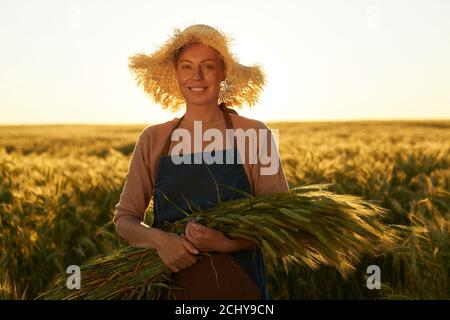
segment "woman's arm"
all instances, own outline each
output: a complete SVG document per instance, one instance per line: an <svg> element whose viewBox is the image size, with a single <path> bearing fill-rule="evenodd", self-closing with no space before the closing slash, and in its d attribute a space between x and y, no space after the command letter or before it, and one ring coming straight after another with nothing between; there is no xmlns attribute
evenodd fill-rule
<svg viewBox="0 0 450 320"><path fill-rule="evenodd" d="M164 231L157 228L150 227L142 222L137 218L130 215L120 217L116 222L116 230L118 235L123 239L128 242L130 246L141 248L148 248L159 249L161 245L162 240Z"/></svg>
<svg viewBox="0 0 450 320"><path fill-rule="evenodd" d="M254 249L257 245L253 242L246 239L232 239L226 236L222 231L208 227L190 220L186 225L185 234L186 238L201 251L208 252L214 251L217 252L229 253L241 250L250 249Z"/></svg>
<svg viewBox="0 0 450 320"><path fill-rule="evenodd" d="M123 216L116 221L116 225L117 233L133 247L148 248L154 248L163 262L172 272L177 272L186 268L194 264L197 260L195 256L200 252L187 240L185 238L173 233L163 231L157 228L153 228L146 225L133 216Z"/></svg>
<svg viewBox="0 0 450 320"><path fill-rule="evenodd" d="M159 250L164 242L163 240L166 232L159 229L150 227L132 216L124 216L117 220L116 227L117 234L123 239L128 242L130 246L141 248L151 248L157 250ZM254 249L257 245L250 240L244 239L231 239L227 237L223 237L215 249L219 252L229 253L241 250L250 249Z"/></svg>
<svg viewBox="0 0 450 320"><path fill-rule="evenodd" d="M150 160L149 156L151 152L151 138L148 128L142 131L139 136L132 154L126 178L119 201L116 205L113 219L118 235L132 245L140 247L146 247L153 246L153 243L148 243L147 238L154 239L158 232L146 225L140 222L144 220L146 210L148 207L152 196L153 186L151 175Z"/></svg>
<svg viewBox="0 0 450 320"><path fill-rule="evenodd" d="M255 249L257 246L257 244L250 240L246 239L229 239L229 240L225 242L221 252L227 253L231 253L237 251L251 249Z"/></svg>

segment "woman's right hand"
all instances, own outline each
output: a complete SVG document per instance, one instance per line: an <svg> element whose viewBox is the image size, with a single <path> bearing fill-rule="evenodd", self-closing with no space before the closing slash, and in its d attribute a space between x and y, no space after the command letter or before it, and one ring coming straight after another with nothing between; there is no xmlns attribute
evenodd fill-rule
<svg viewBox="0 0 450 320"><path fill-rule="evenodd" d="M165 232L163 238L161 239L161 243L156 250L164 264L173 272L177 272L189 267L197 261L197 258L195 257L199 252L195 246L184 237L178 235L174 233Z"/></svg>

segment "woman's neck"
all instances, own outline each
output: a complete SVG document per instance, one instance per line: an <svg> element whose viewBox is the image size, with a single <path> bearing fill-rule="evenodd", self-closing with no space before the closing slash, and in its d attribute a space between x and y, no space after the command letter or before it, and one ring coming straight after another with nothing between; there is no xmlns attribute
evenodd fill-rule
<svg viewBox="0 0 450 320"><path fill-rule="evenodd" d="M205 124L211 122L217 121L223 119L223 112L217 103L210 105L197 105L187 104L186 111L183 120L188 121L186 122L201 121Z"/></svg>

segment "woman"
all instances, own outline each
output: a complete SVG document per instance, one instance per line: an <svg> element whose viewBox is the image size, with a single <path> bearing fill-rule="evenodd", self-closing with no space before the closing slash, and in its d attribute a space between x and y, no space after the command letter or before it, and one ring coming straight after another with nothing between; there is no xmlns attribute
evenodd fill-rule
<svg viewBox="0 0 450 320"><path fill-rule="evenodd" d="M249 147L236 148L239 144L234 136L234 148L216 148L208 153L205 149L208 141L200 141L201 153L195 152L199 142L194 132L200 123L202 132L213 129L216 137L218 132L227 138L227 129L268 130L264 123L240 116L227 106L239 107L244 103L251 105L256 102L264 82L264 74L259 66L246 67L238 63L228 49L228 39L216 29L205 25L193 25L180 32L177 28L173 37L152 55L138 54L130 58L130 69L135 72L137 81L156 102L171 110L177 110L185 105L186 109L184 116L164 123L146 127L140 134L133 153L123 190L115 211L114 220L118 234L132 246L155 249L166 266L174 272L174 282L182 290L174 292L177 299L268 299L263 256L260 247L247 239L231 239L221 232L193 221L188 223L184 235L163 232L160 228L164 222L172 222L185 217L183 213L214 206L219 202L244 197L238 190L256 195L287 191L288 187L281 163L277 157L278 170L272 174L261 174L262 162L243 161L256 153ZM214 157L221 155L225 159L231 154L233 162L199 163L194 161L198 155ZM153 195L154 205L154 221L151 227L143 224L144 214ZM186 162L173 161L179 153L174 150L191 150L183 155ZM182 133L187 133L179 144L174 143ZM199 259L199 252L210 253L205 258ZM278 156L276 148L268 149ZM270 131L267 131L271 142L273 141ZM254 144L263 140L259 136Z"/></svg>

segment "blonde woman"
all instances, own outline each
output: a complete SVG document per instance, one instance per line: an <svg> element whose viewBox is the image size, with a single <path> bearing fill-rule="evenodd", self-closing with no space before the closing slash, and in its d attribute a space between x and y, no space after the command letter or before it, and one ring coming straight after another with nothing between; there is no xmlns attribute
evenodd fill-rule
<svg viewBox="0 0 450 320"><path fill-rule="evenodd" d="M207 227L195 221L189 222L183 236L162 231L161 226L185 217L184 213L216 206L218 202L244 197L241 191L256 195L288 191L288 187L281 163L278 157L274 172L263 174L261 161L248 161L255 152L249 147L237 148L236 134L230 139L234 142L231 148L224 147L206 151L205 147L212 141L197 141L199 136L195 131L208 132L217 139L223 136L228 143L229 132L238 129L242 132L266 130L271 143L274 137L263 122L240 116L232 107L237 108L245 104L254 105L266 80L260 66L243 66L230 52L228 46L230 40L221 31L206 25L193 25L182 31L176 29L174 35L158 50L151 55L137 54L130 58L130 69L135 73L137 82L154 100L165 108L175 111L185 107L184 115L164 123L148 126L140 134L133 153L123 190L115 211L114 220L118 234L132 246L155 249L166 266L173 271L174 283L180 289L174 291L176 299L268 299L264 260L260 246L246 239L231 239L218 230ZM144 214L153 196L154 206L154 221L152 226L143 224ZM212 159L231 159L234 161L204 161L208 157ZM269 148L271 154L279 155L275 147ZM254 143L260 143L262 139L259 135ZM200 258L201 251L210 254Z"/></svg>

